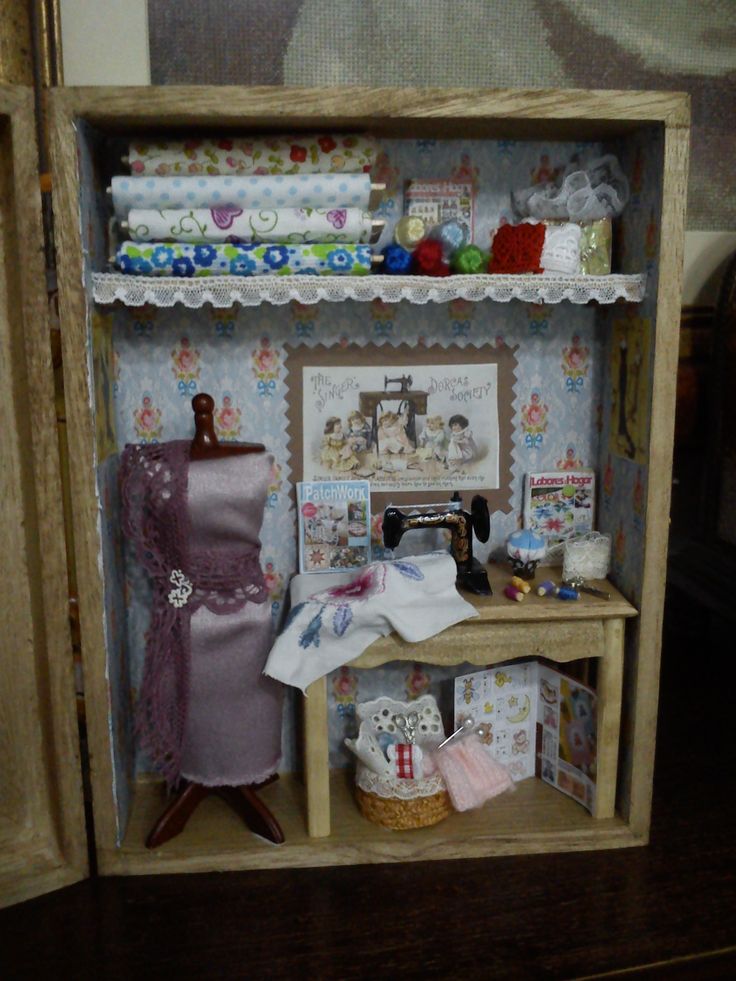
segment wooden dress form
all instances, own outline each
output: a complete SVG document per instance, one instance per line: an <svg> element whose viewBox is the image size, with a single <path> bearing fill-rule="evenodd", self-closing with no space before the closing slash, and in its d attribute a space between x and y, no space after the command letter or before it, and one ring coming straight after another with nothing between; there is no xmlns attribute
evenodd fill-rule
<svg viewBox="0 0 736 981"><path fill-rule="evenodd" d="M149 834L145 846L155 849L180 833L201 800L215 793L234 809L253 832L278 844L285 838L275 817L257 795L257 789L275 780L280 732L275 730L275 720L280 720L281 689L262 675L261 661L241 657L243 631L258 648L267 651L271 634L270 605L247 603L241 611L220 616L202 607L191 619L191 683L181 769L184 786L177 792ZM193 528L199 528L207 546L225 545L233 534L257 540L263 514L228 507L229 502L245 492L239 458L253 453L254 487L265 489L270 463L261 444L219 444L214 431L212 397L201 393L192 400L197 431L191 445L188 502ZM251 752L243 753L243 746L251 741ZM207 461L219 464L208 468Z"/></svg>

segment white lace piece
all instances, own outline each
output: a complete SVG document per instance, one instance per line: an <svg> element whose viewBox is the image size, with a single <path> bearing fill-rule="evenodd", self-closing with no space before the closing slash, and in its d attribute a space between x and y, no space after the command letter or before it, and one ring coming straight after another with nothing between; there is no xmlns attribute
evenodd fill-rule
<svg viewBox="0 0 736 981"><path fill-rule="evenodd" d="M429 777L420 779L402 779L380 775L376 773L359 763L356 769L356 784L363 791L388 799L397 798L407 800L430 796L444 791L446 787L440 774L436 773Z"/></svg>
<svg viewBox="0 0 736 981"><path fill-rule="evenodd" d="M546 273L577 274L580 269L580 251L581 227L576 224L567 223L560 225L547 225L545 229L545 238L540 260L540 264Z"/></svg>
<svg viewBox="0 0 736 981"><path fill-rule="evenodd" d="M394 722L396 716L416 714L419 720L417 725L416 740L418 744L425 742L435 743L444 739L444 730L441 715L433 695L425 694L412 701L402 701L386 696L380 696L373 700L357 704L357 716L363 730L364 724L373 734L388 733L393 736L398 735Z"/></svg>
<svg viewBox="0 0 736 981"><path fill-rule="evenodd" d="M518 215L541 219L568 219L572 221L589 221L619 216L629 199L629 184L616 157L611 154L588 161L570 164L566 169L560 184L552 183L539 184L512 193L512 200Z"/></svg>
<svg viewBox="0 0 736 981"><path fill-rule="evenodd" d="M584 304L592 300L602 304L610 304L620 300L639 303L645 296L646 275L569 276L553 273L541 275L455 275L445 278L375 275L356 277L213 277L189 280L173 277L154 278L112 273L93 273L93 299L102 305L118 301L135 308L147 304L167 308L179 303L195 310L209 303L216 308L228 308L234 305L257 306L266 303L282 305L294 300L308 306L320 301L337 302L352 300L368 302L378 298L388 304L406 300L413 304L444 303L459 298L474 302L489 299L499 302L508 302L515 299L535 303L554 304L567 300L575 304Z"/></svg>

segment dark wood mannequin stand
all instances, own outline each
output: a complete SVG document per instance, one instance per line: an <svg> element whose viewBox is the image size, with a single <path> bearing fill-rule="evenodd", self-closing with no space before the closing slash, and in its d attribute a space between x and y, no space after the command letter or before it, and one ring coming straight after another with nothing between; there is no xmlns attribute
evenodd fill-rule
<svg viewBox="0 0 736 981"><path fill-rule="evenodd" d="M146 847L151 849L159 847L183 831L189 819L201 801L213 793L225 800L242 819L252 832L278 844L285 840L281 827L269 809L258 797L256 791L277 779L277 773L268 780L259 784L235 786L208 786L188 781L174 796L146 838ZM219 443L215 432L213 415L214 401L209 395L203 393L195 396L192 401L195 418L196 433L192 442L191 460L201 460L263 452L265 448L262 444L244 443L223 445Z"/></svg>

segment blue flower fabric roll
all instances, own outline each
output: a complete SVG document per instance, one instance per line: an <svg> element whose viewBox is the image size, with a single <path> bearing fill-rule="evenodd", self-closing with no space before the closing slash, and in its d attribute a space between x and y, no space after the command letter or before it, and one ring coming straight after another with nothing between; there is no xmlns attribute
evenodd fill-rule
<svg viewBox="0 0 736 981"><path fill-rule="evenodd" d="M311 275L331 276L336 275L366 275L371 271L372 249L369 245L341 244L220 244L142 243L124 242L117 251L114 264L125 274L151 276L199 277L216 276Z"/></svg>

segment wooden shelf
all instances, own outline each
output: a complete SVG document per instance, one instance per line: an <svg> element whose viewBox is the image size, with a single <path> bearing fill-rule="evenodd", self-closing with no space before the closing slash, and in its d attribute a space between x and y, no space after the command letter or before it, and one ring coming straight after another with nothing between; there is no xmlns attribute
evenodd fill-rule
<svg viewBox="0 0 736 981"><path fill-rule="evenodd" d="M395 833L371 824L361 814L354 799L351 769L331 773L332 833L329 838L314 839L307 836L304 788L296 777L288 775L259 793L281 822L287 840L279 847L253 835L224 803L212 797L202 803L182 834L154 852L144 848L145 837L166 803L163 784L139 782L128 832L120 849L103 848L100 854L101 874L145 874L366 864L400 861L419 861L624 847L642 844L619 817L595 821L583 807L535 778L521 782L514 793L506 793L478 811L454 814L435 827Z"/></svg>
<svg viewBox="0 0 736 981"><path fill-rule="evenodd" d="M518 274L514 275L455 275L445 278L379 275L351 276L273 276L245 277L219 276L192 278L134 276L117 273L92 273L92 296L97 303L110 304L117 301L135 307L147 304L159 307L171 307L178 303L196 309L208 304L218 308L228 308L234 305L255 306L265 303L281 305L294 300L306 305L321 301L342 302L349 299L367 303L377 298L390 304L404 300L415 304L442 303L460 298L471 301L492 300L504 303L514 299L535 303L556 304L566 300L575 304L594 302L608 304L618 301L640 302L645 296L646 275L579 276Z"/></svg>

